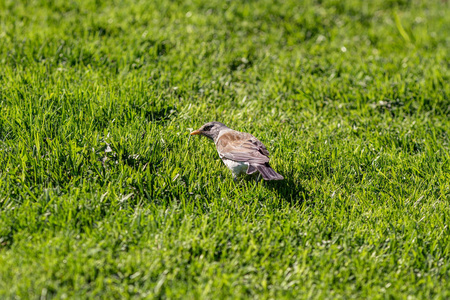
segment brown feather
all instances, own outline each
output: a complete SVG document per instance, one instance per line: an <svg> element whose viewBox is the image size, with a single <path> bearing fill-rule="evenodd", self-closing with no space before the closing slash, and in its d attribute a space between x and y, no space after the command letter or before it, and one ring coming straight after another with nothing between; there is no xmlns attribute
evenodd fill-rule
<svg viewBox="0 0 450 300"><path fill-rule="evenodd" d="M251 134L232 130L230 130L223 134L218 138L216 142L216 146L220 156L226 158L236 161L238 161L263 164L269 161L268 153L269 153L265 146Z"/></svg>

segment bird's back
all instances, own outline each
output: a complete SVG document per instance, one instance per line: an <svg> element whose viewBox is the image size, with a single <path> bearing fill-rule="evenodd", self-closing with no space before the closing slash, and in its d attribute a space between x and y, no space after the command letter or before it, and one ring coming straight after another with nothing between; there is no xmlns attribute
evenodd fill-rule
<svg viewBox="0 0 450 300"><path fill-rule="evenodd" d="M215 140L217 150L220 156L236 161L241 161L253 163L264 163L269 161L269 153L264 145L257 139L252 135L248 133L236 131L231 129L225 131L219 135L216 141Z"/></svg>

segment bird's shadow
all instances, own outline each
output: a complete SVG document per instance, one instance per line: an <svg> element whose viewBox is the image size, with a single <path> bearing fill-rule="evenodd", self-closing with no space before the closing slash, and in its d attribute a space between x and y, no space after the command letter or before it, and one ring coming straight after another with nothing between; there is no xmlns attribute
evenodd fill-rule
<svg viewBox="0 0 450 300"><path fill-rule="evenodd" d="M286 176L284 180L276 181L268 181L264 182L265 186L269 189L275 192L286 201L294 205L298 205L308 200L308 193L303 186L299 183Z"/></svg>
<svg viewBox="0 0 450 300"><path fill-rule="evenodd" d="M257 188L257 186L263 186L265 189L275 193L285 201L293 205L300 205L305 202L309 202L308 201L310 197L310 192L304 188L298 180L292 179L295 178L294 174L288 174L284 173L284 180L271 180L267 181L263 180L259 173L255 173L241 178L239 181L235 181L237 189L242 192L246 190L251 189Z"/></svg>

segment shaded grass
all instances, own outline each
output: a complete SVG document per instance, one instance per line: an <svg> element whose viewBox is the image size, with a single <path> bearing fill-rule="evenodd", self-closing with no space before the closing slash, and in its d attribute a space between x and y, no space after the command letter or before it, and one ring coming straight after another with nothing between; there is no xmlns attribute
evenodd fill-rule
<svg viewBox="0 0 450 300"><path fill-rule="evenodd" d="M331 1L161 2L124 1L111 4L95 1L39 1L25 2L7 1L0 3L0 61L0 295L4 298L306 298L448 298L449 257L449 117L448 4L444 2L400 1ZM248 181L234 182L210 143L203 139L189 139L189 131L212 119L220 121L235 129L250 132L261 140L271 152L271 165L287 179L283 182L269 183Z"/></svg>

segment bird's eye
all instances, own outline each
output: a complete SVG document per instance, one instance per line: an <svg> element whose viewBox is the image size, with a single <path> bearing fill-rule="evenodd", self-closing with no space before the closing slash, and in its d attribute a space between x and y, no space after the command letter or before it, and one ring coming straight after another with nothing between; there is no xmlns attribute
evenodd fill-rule
<svg viewBox="0 0 450 300"><path fill-rule="evenodd" d="M204 131L210 131L213 126L214 125L208 125L210 126L206 126L203 130Z"/></svg>

